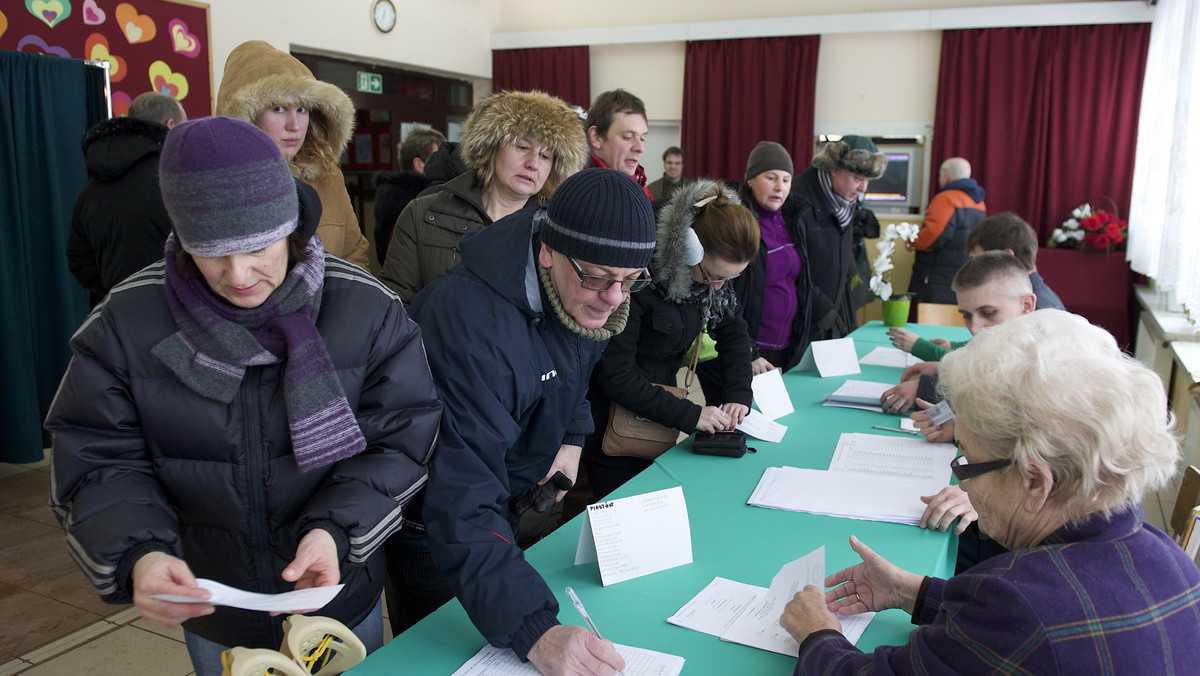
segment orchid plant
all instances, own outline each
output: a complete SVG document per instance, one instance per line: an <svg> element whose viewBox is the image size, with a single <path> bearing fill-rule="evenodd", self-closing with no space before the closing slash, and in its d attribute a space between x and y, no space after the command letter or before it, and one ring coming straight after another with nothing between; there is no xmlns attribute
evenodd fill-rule
<svg viewBox="0 0 1200 676"><path fill-rule="evenodd" d="M897 224L887 224L882 237L876 244L878 255L873 263L874 273L870 280L869 284L871 291L882 300L888 300L892 298L891 272L894 268L891 257L895 250L897 239L907 245L912 243L916 238L921 227L917 224L904 222Z"/></svg>

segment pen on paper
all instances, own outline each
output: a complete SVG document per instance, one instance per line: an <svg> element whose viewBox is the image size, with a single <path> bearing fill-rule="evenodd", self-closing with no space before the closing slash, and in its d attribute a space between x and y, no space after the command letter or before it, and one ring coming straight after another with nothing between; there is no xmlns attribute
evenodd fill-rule
<svg viewBox="0 0 1200 676"><path fill-rule="evenodd" d="M916 435L920 433L916 431L902 429L898 428L893 428L881 426L872 426L873 429L896 432L912 435Z"/></svg>
<svg viewBox="0 0 1200 676"><path fill-rule="evenodd" d="M583 604L572 588L569 585L566 589L567 595L590 629L597 638L604 639L598 630ZM624 676L623 672L617 671L617 676Z"/></svg>

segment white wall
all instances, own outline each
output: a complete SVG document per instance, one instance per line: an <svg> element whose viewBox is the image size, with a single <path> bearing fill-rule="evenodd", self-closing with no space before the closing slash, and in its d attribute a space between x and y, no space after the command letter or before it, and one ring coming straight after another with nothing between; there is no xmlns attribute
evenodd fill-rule
<svg viewBox="0 0 1200 676"><path fill-rule="evenodd" d="M501 0L393 0L398 12L397 26L388 34L375 29L369 15L374 0L207 0L210 7L210 29L214 100L217 94L226 58L237 45L252 39L264 40L284 51L295 49L452 75L476 81L476 95L490 87L491 67L490 37L500 11Z"/></svg>

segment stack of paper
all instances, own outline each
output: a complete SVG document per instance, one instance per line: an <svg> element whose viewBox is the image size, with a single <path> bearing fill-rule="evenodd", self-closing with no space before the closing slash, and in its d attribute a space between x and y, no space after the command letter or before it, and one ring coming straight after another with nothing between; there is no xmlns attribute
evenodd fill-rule
<svg viewBox="0 0 1200 676"><path fill-rule="evenodd" d="M825 395L826 400L825 405L874 411L883 413L880 401L882 394L892 388L894 384L855 380L851 379L846 381L832 393Z"/></svg>
<svg viewBox="0 0 1200 676"><path fill-rule="evenodd" d="M957 452L950 444L930 444L922 440L863 434L843 434L827 471L783 467L767 468L747 503L754 506L847 518L917 525L926 507L919 496L935 494L950 482L949 461Z"/></svg>
<svg viewBox="0 0 1200 676"><path fill-rule="evenodd" d="M511 649L485 645L478 653L455 672L451 676L540 676L540 672L531 663L516 656ZM624 672L625 676L676 676L681 673L685 660L681 657L619 644L614 644L617 651L625 661L626 665Z"/></svg>
<svg viewBox="0 0 1200 676"><path fill-rule="evenodd" d="M667 621L672 624L719 637L723 640L797 657L800 644L778 623L784 607L805 585L812 584L823 589L825 574L823 546L813 552L784 566L773 579L768 589L718 577ZM855 644L875 613L865 613L855 616L840 618L843 635Z"/></svg>

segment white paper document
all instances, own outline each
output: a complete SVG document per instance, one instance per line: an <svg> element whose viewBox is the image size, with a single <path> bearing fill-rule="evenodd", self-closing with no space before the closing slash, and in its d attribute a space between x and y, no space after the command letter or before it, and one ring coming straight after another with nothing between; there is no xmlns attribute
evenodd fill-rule
<svg viewBox="0 0 1200 676"><path fill-rule="evenodd" d="M869 405L879 409L881 396L888 390L894 388L896 384L848 379L833 392L825 395L827 404L836 405L840 403Z"/></svg>
<svg viewBox="0 0 1200 676"><path fill-rule="evenodd" d="M830 377L857 374L861 372L853 339L847 337L831 340L815 341L809 344L802 359L798 365L796 370L803 371L816 367L822 377Z"/></svg>
<svg viewBox="0 0 1200 676"><path fill-rule="evenodd" d="M595 504L588 506L576 552L575 564L598 562L604 586L693 562L689 521L682 487L677 487Z"/></svg>
<svg viewBox="0 0 1200 676"><path fill-rule="evenodd" d="M478 653L451 675L454 676L539 676L540 672L529 662L523 662L511 649L494 647L489 644L484 646ZM619 644L614 644L617 651L625 661L626 666L623 672L626 676L676 676L681 673L685 660L681 657Z"/></svg>
<svg viewBox="0 0 1200 676"><path fill-rule="evenodd" d="M824 589L825 567L825 550L821 547L807 555L784 566L774 578L769 589L718 577L667 621L672 624L719 637L724 640L796 657L800 646L778 622L787 602L809 583ZM857 643L874 612L841 619L844 635L853 643Z"/></svg>
<svg viewBox="0 0 1200 676"><path fill-rule="evenodd" d="M762 413L771 421L794 412L794 407L782 379L782 370L774 369L752 377L752 389L754 402Z"/></svg>
<svg viewBox="0 0 1200 676"><path fill-rule="evenodd" d="M845 518L917 525L926 507L919 496L935 494L949 482L895 475L839 471L826 471L785 467L768 467L747 502L753 506Z"/></svg>
<svg viewBox="0 0 1200 676"><path fill-rule="evenodd" d="M781 442L787 430L787 427L769 418L764 414L752 409L739 425L735 428L755 438L774 443Z"/></svg>
<svg viewBox="0 0 1200 676"><path fill-rule="evenodd" d="M858 361L863 365L874 365L901 368L907 368L925 361L895 347L877 347Z"/></svg>
<svg viewBox="0 0 1200 676"><path fill-rule="evenodd" d="M184 596L172 595L153 595L152 598L179 603L208 603L250 610L269 612L288 612L317 610L328 604L343 588L343 584L311 588L276 594L267 594L244 591L209 579L197 578L197 585L210 592L211 596L207 601Z"/></svg>
<svg viewBox="0 0 1200 676"><path fill-rule="evenodd" d="M873 473L930 480L939 484L938 490L949 484L951 473L949 463L957 454L957 448L952 444L930 443L923 439L859 433L844 433L840 436L828 470Z"/></svg>

